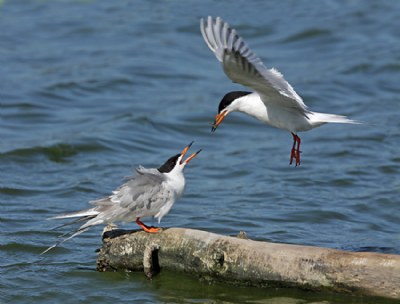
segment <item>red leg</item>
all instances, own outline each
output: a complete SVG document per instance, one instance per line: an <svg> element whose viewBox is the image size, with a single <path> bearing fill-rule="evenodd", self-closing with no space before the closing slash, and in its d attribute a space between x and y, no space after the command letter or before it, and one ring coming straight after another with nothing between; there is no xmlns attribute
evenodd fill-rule
<svg viewBox="0 0 400 304"><path fill-rule="evenodd" d="M293 162L293 158L294 159L296 160L295 164L296 166L300 165L300 152L301 154L300 147L301 139L296 134L292 133L291 133L294 141L293 144L291 151L290 166ZM297 147L296 145L297 142Z"/></svg>
<svg viewBox="0 0 400 304"><path fill-rule="evenodd" d="M296 136L294 133L291 133L293 137L293 145L291 151L290 162L290 166L292 163L294 158L296 158L296 163L297 161L296 154L295 150L297 138L297 134Z"/></svg>
<svg viewBox="0 0 400 304"><path fill-rule="evenodd" d="M300 165L300 152L301 154L300 147L301 141L300 136L299 138L296 134L297 138L297 142L296 157L297 155L296 160L296 166Z"/></svg>
<svg viewBox="0 0 400 304"><path fill-rule="evenodd" d="M160 228L155 227L151 226L151 227L146 226L143 222L140 221L140 218L138 218L137 217L136 222L145 232L151 233L155 233L159 232Z"/></svg>

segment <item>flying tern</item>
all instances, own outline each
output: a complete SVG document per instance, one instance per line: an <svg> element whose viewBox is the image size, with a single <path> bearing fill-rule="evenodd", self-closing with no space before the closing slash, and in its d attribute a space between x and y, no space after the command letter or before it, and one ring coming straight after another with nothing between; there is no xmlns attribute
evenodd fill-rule
<svg viewBox="0 0 400 304"><path fill-rule="evenodd" d="M208 46L222 64L224 72L233 82L241 84L254 90L256 92L240 91L228 92L219 103L218 113L212 126L213 133L230 112L239 111L247 114L271 126L289 131L293 137L293 144L290 157L290 165L295 159L295 166L300 165L300 138L297 133L303 131L307 131L327 123L359 123L341 115L314 112L310 110L288 82L284 79L282 74L274 68L268 70L261 60L248 46L235 30L219 17L213 18L209 16L207 20L201 19L200 24L201 33Z"/></svg>
<svg viewBox="0 0 400 304"><path fill-rule="evenodd" d="M65 225L86 221L86 222L70 235L42 252L42 254L70 239L84 232L94 225L115 223L117 221L122 221L126 222L134 220L145 231L151 233L157 233L161 228L146 226L140 219L144 217L153 217L157 218L159 223L164 216L168 213L175 202L183 194L185 183L185 178L183 172L185 167L202 149L192 154L185 160L183 159L193 142L192 142L180 153L169 158L163 165L158 168L145 168L140 166L136 169L137 175L129 178L128 181L112 192L110 196L90 202L95 207L88 209L54 217L51 219L79 218Z"/></svg>

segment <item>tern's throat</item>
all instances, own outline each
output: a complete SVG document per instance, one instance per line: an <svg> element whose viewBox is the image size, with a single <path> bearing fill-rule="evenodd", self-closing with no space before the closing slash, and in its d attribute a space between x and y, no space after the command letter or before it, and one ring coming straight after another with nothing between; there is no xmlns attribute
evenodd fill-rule
<svg viewBox="0 0 400 304"><path fill-rule="evenodd" d="M247 114L263 122L269 122L267 108L257 93L253 93L242 97L236 100L232 104L231 111L239 111Z"/></svg>
<svg viewBox="0 0 400 304"><path fill-rule="evenodd" d="M167 182L170 187L175 193L176 197L180 197L182 194L184 190L185 184L185 179L184 175L182 171L178 169L170 171L172 172L166 174L167 180Z"/></svg>

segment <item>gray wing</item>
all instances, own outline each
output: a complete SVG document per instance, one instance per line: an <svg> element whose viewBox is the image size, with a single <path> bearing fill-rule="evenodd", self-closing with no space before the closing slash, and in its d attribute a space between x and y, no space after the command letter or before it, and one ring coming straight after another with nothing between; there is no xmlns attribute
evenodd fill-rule
<svg viewBox="0 0 400 304"><path fill-rule="evenodd" d="M133 213L138 217L147 216L153 216L159 213L160 209L168 202L172 200L174 195L173 191L168 187L164 177L157 169L146 169L142 167L138 167L136 176L132 178L116 190L113 193L107 200L113 204L121 208L126 209L126 212Z"/></svg>
<svg viewBox="0 0 400 304"><path fill-rule="evenodd" d="M240 36L230 26L219 17L215 19L209 16L207 20L201 19L200 24L201 33L207 45L214 53L218 60L222 63L225 74L234 82L250 87L260 94L264 103L269 104L274 103L279 105L303 110L307 110L307 106L303 102L301 97L297 94L289 83L284 79L282 74L275 69L267 69L259 57L254 53L251 50Z"/></svg>
<svg viewBox="0 0 400 304"><path fill-rule="evenodd" d="M133 178L116 190L110 198L113 203L117 203L120 207L129 209L130 212L144 210L152 211L156 214L169 197L169 192L164 183L164 177L160 174L156 174L140 171L138 171L138 174Z"/></svg>

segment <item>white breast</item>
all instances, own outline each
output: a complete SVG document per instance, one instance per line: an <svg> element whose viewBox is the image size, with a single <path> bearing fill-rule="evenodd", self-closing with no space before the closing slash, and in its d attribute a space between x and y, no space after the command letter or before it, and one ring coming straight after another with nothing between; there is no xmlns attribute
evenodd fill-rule
<svg viewBox="0 0 400 304"><path fill-rule="evenodd" d="M170 210L175 202L183 193L185 185L185 178L182 171L177 168L177 170L173 169L170 173L166 173L165 176L166 176L165 187L167 187L170 192L169 200L161 207L159 211L155 216L158 220L159 223L164 215L165 216Z"/></svg>
<svg viewBox="0 0 400 304"><path fill-rule="evenodd" d="M305 116L303 111L297 108L291 108L285 107L279 104L270 103L267 105L261 100L260 95L256 93L253 93L242 97L232 103L232 110L242 112L254 117L262 122L277 128L284 129L295 133L299 131L305 131L312 128L309 119Z"/></svg>

